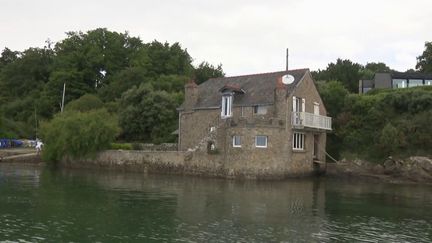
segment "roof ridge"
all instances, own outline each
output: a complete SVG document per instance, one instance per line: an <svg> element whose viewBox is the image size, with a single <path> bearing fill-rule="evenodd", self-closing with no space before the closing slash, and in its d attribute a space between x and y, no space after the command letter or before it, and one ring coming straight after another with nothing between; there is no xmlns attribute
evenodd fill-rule
<svg viewBox="0 0 432 243"><path fill-rule="evenodd" d="M266 72L251 74L238 75L225 77L210 78L209 80L213 79L226 78L234 78L250 76L254 76L270 74L281 73L286 72L297 71L304 70L308 70L308 68L300 68L298 69L292 69L287 71L285 70L280 71Z"/></svg>

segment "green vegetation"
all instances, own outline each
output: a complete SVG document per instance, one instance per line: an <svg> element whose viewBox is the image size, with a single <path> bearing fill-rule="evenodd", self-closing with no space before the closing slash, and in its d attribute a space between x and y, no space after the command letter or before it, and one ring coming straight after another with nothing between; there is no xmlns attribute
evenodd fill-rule
<svg viewBox="0 0 432 243"><path fill-rule="evenodd" d="M389 90L376 90L365 95L349 94L340 83L335 81L319 85L320 91L325 104L327 105L333 119L333 133L329 134L327 148L328 152L338 157L352 157L373 160L383 159L388 156L404 157L411 155L431 155L430 144L432 140L432 99L432 87L419 87L407 89Z"/></svg>
<svg viewBox="0 0 432 243"><path fill-rule="evenodd" d="M109 148L117 135L119 131L116 119L104 109L99 109L86 112L65 112L57 115L49 122L42 124L41 130L45 145L43 153L44 161L55 162L61 159L65 156L72 158L81 158L93 155L98 151Z"/></svg>
<svg viewBox="0 0 432 243"><path fill-rule="evenodd" d="M356 93L358 92L358 81L361 79L372 79L375 72L388 72L392 70L384 63L369 63L364 66L346 59L345 60L337 59L335 63L330 63L325 70L319 70L315 72L312 72L315 80L319 81L323 81L336 80L342 83L343 85L349 92Z"/></svg>
<svg viewBox="0 0 432 243"><path fill-rule="evenodd" d="M89 155L100 149L112 147L139 148L133 144L172 142L176 139L171 133L177 128L177 115L176 108L182 103L184 82L194 77L199 84L210 78L225 76L221 65L214 66L204 60L194 68L190 54L177 43L172 44L158 42L144 43L138 38L125 33L113 32L103 28L84 32L68 32L66 38L56 43L47 42L43 48L32 48L19 52L5 48L0 54L0 137L35 138L39 123L43 122L42 137L46 145L44 157L50 160L57 160L63 155L74 157ZM432 106L432 91L430 87L414 88L402 90L377 90L358 96L358 79L371 79L375 73L392 71L386 64L373 62L363 65L339 58L335 63L330 63L326 69L313 72L326 107L334 122L334 132L329 135L327 151L333 155L352 155L368 159L382 158L389 155L399 156L430 153ZM417 59L417 71L432 72L432 42L426 42L424 51ZM63 84L66 84L65 112L59 115ZM110 145L115 139L123 141L128 145Z"/></svg>
<svg viewBox="0 0 432 243"><path fill-rule="evenodd" d="M425 45L425 49L422 55L418 56L417 59L416 69L417 69L422 72L432 73L432 42L426 42Z"/></svg>
<svg viewBox="0 0 432 243"><path fill-rule="evenodd" d="M171 134L177 127L176 109L182 102L185 82L194 76L201 81L213 77L219 77L224 75L221 65L215 66L204 61L195 68L192 64L192 56L178 43L171 44L158 42L144 43L138 38L129 36L128 32L122 33L114 32L103 28L84 32L68 32L66 38L56 43L47 42L43 48L30 48L22 52L12 51L6 47L0 54L0 136L8 137L35 138L37 123L42 122L49 124L51 119L60 119L58 115L62 96L63 84L66 84L65 111L69 114L105 108L116 117L119 112L124 116L120 120L121 130L118 138L123 141L152 142L172 142L176 139ZM137 111L144 112L141 116ZM144 92L141 87L146 87ZM142 108L141 104L147 106ZM138 123L144 121L142 125Z"/></svg>
<svg viewBox="0 0 432 243"><path fill-rule="evenodd" d="M133 150L133 145L130 143L111 143L110 148L110 149L117 150Z"/></svg>

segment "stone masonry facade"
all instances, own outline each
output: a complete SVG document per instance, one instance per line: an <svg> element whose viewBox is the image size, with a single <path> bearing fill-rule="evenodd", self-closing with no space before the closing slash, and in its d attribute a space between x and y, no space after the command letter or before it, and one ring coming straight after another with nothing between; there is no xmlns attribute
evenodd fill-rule
<svg viewBox="0 0 432 243"><path fill-rule="evenodd" d="M293 97L301 97L304 103L302 112L311 113L318 112L322 116L326 116L326 110L308 69L257 75L241 76L239 81L234 77L206 81L217 83L212 90L207 87L198 86L193 82L189 82L185 87L185 102L179 109L179 150L185 153L185 167L206 170L228 177L269 178L279 178L308 175L320 171L324 171L326 167L325 160L326 129L302 127L294 127L291 122L293 118ZM203 107L203 103L208 102L208 95L201 98L201 92L214 92L217 99L221 99L224 94L220 92L220 86L235 88L231 111L231 116L224 118L221 114L222 105L214 102ZM261 95L258 91L250 95L248 100L246 96L248 89L242 89L242 85L258 90L262 87L266 88ZM301 149L293 149L294 133L301 134ZM284 84L282 79L284 75L293 73L296 80L290 84ZM266 147L257 146L257 136L266 136ZM253 87L253 81L261 79L266 79L257 87ZM233 136L239 137L239 144L234 146ZM261 104L248 101L257 99L263 98ZM258 97L270 93L269 97ZM236 103L236 98L244 103ZM242 92L235 93L238 89Z"/></svg>

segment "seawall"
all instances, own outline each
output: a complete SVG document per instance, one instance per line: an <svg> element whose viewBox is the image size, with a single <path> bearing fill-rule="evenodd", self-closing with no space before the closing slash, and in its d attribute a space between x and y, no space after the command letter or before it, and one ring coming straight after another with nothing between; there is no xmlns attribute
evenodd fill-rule
<svg viewBox="0 0 432 243"><path fill-rule="evenodd" d="M109 150L98 153L94 158L77 160L67 159L60 162L60 167L75 168L87 168L137 172L161 174L178 174L204 176L211 177L232 178L243 179L241 178L254 179L282 179L288 177L296 177L313 175L310 173L306 174L302 173L297 174L278 169L268 168L249 168L246 162L242 167L229 165L223 162L223 157L217 154L213 155L209 155L205 153L174 151L151 151L117 150Z"/></svg>

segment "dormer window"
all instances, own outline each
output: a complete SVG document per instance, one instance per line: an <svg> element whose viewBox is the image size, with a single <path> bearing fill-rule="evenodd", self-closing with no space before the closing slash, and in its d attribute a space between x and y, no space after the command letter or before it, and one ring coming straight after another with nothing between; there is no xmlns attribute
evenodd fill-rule
<svg viewBox="0 0 432 243"><path fill-rule="evenodd" d="M232 110L233 98L234 94L243 94L246 92L237 84L231 84L227 83L218 91L222 93L221 116L222 119L232 117Z"/></svg>
<svg viewBox="0 0 432 243"><path fill-rule="evenodd" d="M231 93L224 93L222 96L221 117L223 118L227 118L232 117L232 112L233 94Z"/></svg>

